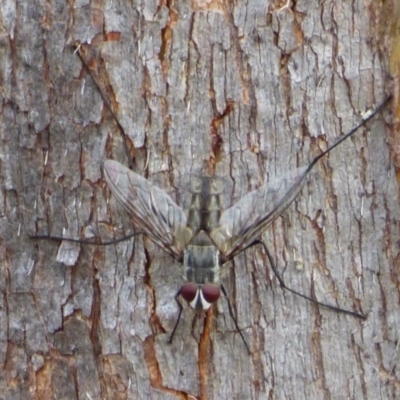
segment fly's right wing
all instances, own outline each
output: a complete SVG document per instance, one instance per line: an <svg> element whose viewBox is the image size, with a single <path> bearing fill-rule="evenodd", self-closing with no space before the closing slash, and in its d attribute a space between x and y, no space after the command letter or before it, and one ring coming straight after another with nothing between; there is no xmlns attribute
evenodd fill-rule
<svg viewBox="0 0 400 400"><path fill-rule="evenodd" d="M132 217L135 224L158 245L167 251L174 257L179 259L183 251L192 238L193 234L191 230L187 227L187 218L182 208L176 205L176 204L167 193L155 186L146 179L127 168L118 162L111 160L106 160L104 164L104 172L106 181L112 193Z"/></svg>
<svg viewBox="0 0 400 400"><path fill-rule="evenodd" d="M226 259L231 259L247 247L264 232L267 227L278 217L279 217L294 200L301 190L305 182L306 177L311 168L309 167L304 167L296 169L281 177L277 178L246 195L231 207L223 211L219 220L218 225L210 234L214 243Z"/></svg>

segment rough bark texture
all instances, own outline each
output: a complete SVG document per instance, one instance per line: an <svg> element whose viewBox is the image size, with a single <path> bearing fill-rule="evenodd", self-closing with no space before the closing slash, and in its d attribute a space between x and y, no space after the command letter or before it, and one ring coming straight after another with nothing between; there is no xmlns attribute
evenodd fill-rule
<svg viewBox="0 0 400 400"><path fill-rule="evenodd" d="M378 105L387 95L388 63L383 15L392 15L379 1L359 0L297 1L294 5L256 0L246 2L211 1L24 1L2 0L0 11L0 68L1 90L0 129L0 247L1 251L0 300L0 399L297 399L399 399L400 391L398 372L399 310L399 185L388 145L384 112L318 164L300 196L263 236L288 286L320 300L369 314L365 322L319 308L280 289L261 248L249 249L228 266L224 281L252 353L249 357L222 298L213 312L194 320L194 312L186 307L173 344L166 343L178 315L174 296L181 283L179 265L145 237L106 247L29 240L27 235L42 234L70 237L120 237L133 230L129 217L110 194L102 177L101 162L110 157L128 165L118 130L71 45L78 41L130 139L135 160L134 169L179 199L178 187L184 186L191 174L212 173L228 178L232 202L274 176L307 163L361 120L363 112Z"/></svg>

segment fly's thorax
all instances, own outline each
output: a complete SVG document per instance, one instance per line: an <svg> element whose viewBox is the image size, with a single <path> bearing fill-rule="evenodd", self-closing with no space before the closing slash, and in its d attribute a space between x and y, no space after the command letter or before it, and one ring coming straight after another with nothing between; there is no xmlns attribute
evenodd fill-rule
<svg viewBox="0 0 400 400"><path fill-rule="evenodd" d="M206 232L200 231L195 236L192 241L187 247L184 252L184 260L183 264L186 281L198 284L212 283L219 285L220 262L219 257L219 252Z"/></svg>
<svg viewBox="0 0 400 400"><path fill-rule="evenodd" d="M220 179L211 177L202 177L200 178L193 178L191 184L191 192L188 204L187 205L188 225L193 232L197 232L202 230L209 232L218 225L222 210L222 203L221 199L222 189L222 183Z"/></svg>

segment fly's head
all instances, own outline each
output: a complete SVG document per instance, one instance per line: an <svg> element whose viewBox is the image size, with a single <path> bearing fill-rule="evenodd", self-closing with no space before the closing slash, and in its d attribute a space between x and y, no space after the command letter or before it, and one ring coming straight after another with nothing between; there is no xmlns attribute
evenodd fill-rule
<svg viewBox="0 0 400 400"><path fill-rule="evenodd" d="M204 284L190 283L185 283L181 288L179 292L183 299L187 301L191 307L198 311L203 310L205 311L209 309L211 305L219 299L220 295L220 289L217 285L209 283Z"/></svg>

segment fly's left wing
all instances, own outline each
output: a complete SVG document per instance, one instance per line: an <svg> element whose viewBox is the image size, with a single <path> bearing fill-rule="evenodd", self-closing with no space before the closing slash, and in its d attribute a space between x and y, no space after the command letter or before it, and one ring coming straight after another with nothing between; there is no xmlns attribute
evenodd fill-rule
<svg viewBox="0 0 400 400"><path fill-rule="evenodd" d="M106 181L111 191L124 208L128 211L136 225L159 246L167 251L174 257L179 259L183 251L192 238L193 234L191 230L187 227L187 218L182 208L177 205L165 192L152 184L146 179L117 162L112 160L106 160L104 164L104 172Z"/></svg>
<svg viewBox="0 0 400 400"><path fill-rule="evenodd" d="M311 168L303 167L294 170L283 176L273 180L246 195L231 207L223 211L219 220L218 226L209 234L217 247L225 257L226 259L230 259L242 251L261 235L268 226L278 217L282 214L285 210L294 200L301 190L305 182L305 178Z"/></svg>

